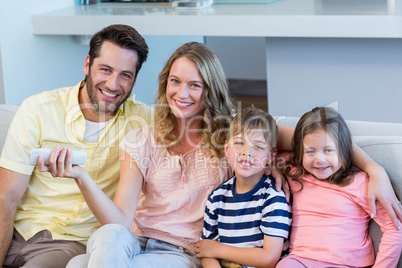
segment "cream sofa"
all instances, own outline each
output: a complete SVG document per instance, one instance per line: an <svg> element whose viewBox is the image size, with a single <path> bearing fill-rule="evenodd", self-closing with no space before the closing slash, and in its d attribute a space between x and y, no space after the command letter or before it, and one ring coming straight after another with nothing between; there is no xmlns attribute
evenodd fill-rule
<svg viewBox="0 0 402 268"><path fill-rule="evenodd" d="M402 124L353 121L346 121L356 143L369 155L378 163L382 165L386 169L387 173L395 187L399 200L402 200ZM369 233L374 243L375 251L376 253L378 250L378 246L382 236L379 226L373 221L372 221L370 225ZM278 124L293 127L297 124L298 118L294 117L280 116L276 118ZM402 268L402 256L401 256L397 267ZM347 245L345 245L346 250Z"/></svg>
<svg viewBox="0 0 402 268"><path fill-rule="evenodd" d="M398 193L400 200L402 196L402 124L381 123L354 121L348 121L349 126L358 145L365 151L375 160L385 168L392 181L399 189ZM2 150L3 146L11 120L17 109L17 106L4 105L0 105L0 150ZM372 222L370 226L370 235L373 239L376 252L378 249L378 245L382 235L377 223ZM280 116L282 117L276 117L278 124L290 126L295 126L297 122L298 118ZM402 260L400 259L398 266L398 268L402 268Z"/></svg>

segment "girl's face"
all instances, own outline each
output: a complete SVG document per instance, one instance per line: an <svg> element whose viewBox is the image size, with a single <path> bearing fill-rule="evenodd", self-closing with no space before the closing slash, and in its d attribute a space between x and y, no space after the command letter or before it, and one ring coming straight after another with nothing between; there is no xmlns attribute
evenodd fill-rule
<svg viewBox="0 0 402 268"><path fill-rule="evenodd" d="M267 141L262 130L249 130L246 134L238 134L232 137L225 145L225 156L229 159L229 163L238 178L242 178L250 180L254 179L258 182L264 173L267 166L271 164L271 146Z"/></svg>
<svg viewBox="0 0 402 268"><path fill-rule="evenodd" d="M176 118L190 119L203 113L205 105L202 99L202 95L204 88L204 82L201 75L198 70L197 65L185 57L182 57L174 61L170 70L167 85L166 92L167 100L172 111Z"/></svg>
<svg viewBox="0 0 402 268"><path fill-rule="evenodd" d="M303 155L303 165L304 169L320 180L326 180L340 169L342 165L339 155L338 149L334 140L326 131L321 129L308 134L304 138L304 142L303 146L304 150Z"/></svg>

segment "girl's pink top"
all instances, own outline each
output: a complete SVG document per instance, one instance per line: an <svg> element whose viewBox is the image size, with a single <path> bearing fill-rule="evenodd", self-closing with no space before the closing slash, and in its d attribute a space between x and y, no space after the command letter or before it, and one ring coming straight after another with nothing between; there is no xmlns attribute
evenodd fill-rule
<svg viewBox="0 0 402 268"><path fill-rule="evenodd" d="M317 180L311 175L307 175L302 178L303 188L300 192L300 184L288 178L293 194L293 217L290 241L290 253L299 256L332 263L361 267L372 265L374 261L374 254L372 242L368 234L368 226L370 219L368 197L368 185L369 179L366 173L362 172L355 175L353 182L346 186L342 187ZM374 267L396 267L402 248L402 230L397 230L383 207L376 201L377 213L374 219L381 228L383 235Z"/></svg>
<svg viewBox="0 0 402 268"><path fill-rule="evenodd" d="M200 238L203 226L203 216L207 199L212 190L230 177L231 171L227 158L217 159L207 150L202 150L200 144L192 150L182 155L172 155L162 146L155 141L151 126L140 129L134 129L130 131L120 145L136 162L144 178L144 182L136 212L132 231L134 235L162 240L194 251L194 245Z"/></svg>

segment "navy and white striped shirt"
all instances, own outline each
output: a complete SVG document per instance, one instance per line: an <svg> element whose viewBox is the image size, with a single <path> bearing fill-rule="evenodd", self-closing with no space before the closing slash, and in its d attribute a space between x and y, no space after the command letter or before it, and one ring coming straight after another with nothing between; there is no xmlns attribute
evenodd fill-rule
<svg viewBox="0 0 402 268"><path fill-rule="evenodd" d="M202 239L208 239L217 240L222 243L238 247L262 247L263 243L264 235L280 237L287 239L290 225L291 217L284 193L275 191L275 182L272 177L264 175L258 184L249 192L242 194L235 193L234 188L236 178L235 176L218 186L209 196L204 215L204 225Z"/></svg>

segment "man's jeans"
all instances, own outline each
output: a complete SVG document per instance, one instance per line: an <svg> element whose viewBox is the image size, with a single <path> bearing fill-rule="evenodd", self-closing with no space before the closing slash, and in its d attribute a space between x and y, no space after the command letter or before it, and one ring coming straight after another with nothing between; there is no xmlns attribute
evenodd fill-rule
<svg viewBox="0 0 402 268"><path fill-rule="evenodd" d="M87 245L87 254L79 255L73 258L68 264L66 268L79 268L83 267L106 268L113 268L117 267L122 268L135 267L166 268L170 267L179 268L200 268L202 263L196 258L194 253L186 249L163 241L134 236L128 229L120 225L114 224L111 224L100 227L90 238Z"/></svg>

